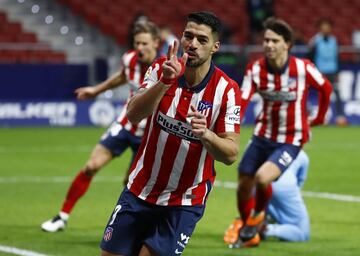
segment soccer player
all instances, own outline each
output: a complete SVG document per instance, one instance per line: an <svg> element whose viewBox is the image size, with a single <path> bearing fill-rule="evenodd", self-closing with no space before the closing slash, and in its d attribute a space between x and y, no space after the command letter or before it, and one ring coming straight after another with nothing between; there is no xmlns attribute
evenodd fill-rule
<svg viewBox="0 0 360 256"><path fill-rule="evenodd" d="M267 224L263 234L265 238L274 237L284 241L301 242L309 240L310 236L310 223L308 213L305 204L301 195L301 189L306 179L309 163L309 159L306 153L302 149L296 158L284 173L277 181L272 183L272 196L266 211L276 223L271 224Z"/></svg>
<svg viewBox="0 0 360 256"><path fill-rule="evenodd" d="M79 172L73 181L68 191L59 214L41 225L42 230L49 232L56 232L65 228L70 214L78 200L83 196L88 189L91 181L98 171L114 158L121 155L129 146L132 150L134 157L139 147L146 123L146 119L136 124L132 124L126 116L126 111L127 105L125 105L121 114L117 119L102 136L99 142L94 148L88 160L85 165ZM140 22L135 25L133 32L134 40L134 50L127 51L122 57L120 70L105 81L93 87L86 87L78 88L76 92L78 99L87 99L92 98L109 89L126 84L131 84L131 92L138 89L142 82L147 69L157 56L157 49L159 45L159 34L158 27L151 22ZM124 179L124 184L127 184L128 173Z"/></svg>
<svg viewBox="0 0 360 256"><path fill-rule="evenodd" d="M127 113L129 120L135 123L148 116L148 122L140 148L132 165L128 184L122 193L106 227L101 244L102 256L121 255L160 255L164 256L181 254L188 243L196 224L203 215L206 201L215 179L214 160L220 161L226 164L231 164L236 160L239 149L240 109L240 90L236 82L232 80L212 63L212 55L218 51L220 46L219 37L221 29L221 22L214 14L207 12L189 13L181 40L183 55L180 60L176 57L179 47L177 42L170 46L166 58L160 58L151 66L140 90L129 102Z"/></svg>
<svg viewBox="0 0 360 256"><path fill-rule="evenodd" d="M254 133L249 145L246 150L238 167L239 175L237 193L237 204L241 219L235 219L233 226L238 227L234 233L231 228L225 235L224 240L234 242L238 239L240 228L240 236L243 246L257 246L260 242L260 237L258 231L262 224L265 216L264 211L271 197L271 188L270 183L278 178L288 167L296 157L301 148L309 139L309 126L315 126L323 123L329 105L332 88L330 83L316 68L309 60L296 58L288 54L292 44L292 30L288 24L281 19L270 18L264 22L265 31L263 41L264 57L248 65L241 89L242 94L241 117L244 112L253 94L258 91L263 100L262 110L257 118ZM313 120L308 120L306 108L306 101L310 85L318 91L318 114ZM251 196L256 187L256 197Z"/></svg>

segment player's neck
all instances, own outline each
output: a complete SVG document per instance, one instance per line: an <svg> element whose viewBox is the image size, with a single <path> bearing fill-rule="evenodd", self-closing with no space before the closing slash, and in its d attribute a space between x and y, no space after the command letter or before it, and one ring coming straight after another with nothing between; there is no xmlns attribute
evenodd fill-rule
<svg viewBox="0 0 360 256"><path fill-rule="evenodd" d="M202 81L205 77L209 71L211 64L211 58L200 66L198 67L186 67L185 74L185 79L188 86L191 87L195 86L202 82Z"/></svg>
<svg viewBox="0 0 360 256"><path fill-rule="evenodd" d="M154 53L153 51L149 57L149 59L145 60L142 62L140 62L144 65L148 66L152 64L155 59L157 55L157 53L155 50Z"/></svg>
<svg viewBox="0 0 360 256"><path fill-rule="evenodd" d="M278 57L278 58L271 60L268 59L268 62L272 69L276 70L280 70L286 65L289 55L288 57L288 53L284 54L283 55Z"/></svg>

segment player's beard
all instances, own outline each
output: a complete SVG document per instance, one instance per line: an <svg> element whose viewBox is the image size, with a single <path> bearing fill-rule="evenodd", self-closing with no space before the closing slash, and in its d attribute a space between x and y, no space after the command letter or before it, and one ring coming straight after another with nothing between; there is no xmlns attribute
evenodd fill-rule
<svg viewBox="0 0 360 256"><path fill-rule="evenodd" d="M201 66L203 64L206 62L206 59L198 58L196 59L188 59L186 63L187 68L188 67L192 67L192 68Z"/></svg>

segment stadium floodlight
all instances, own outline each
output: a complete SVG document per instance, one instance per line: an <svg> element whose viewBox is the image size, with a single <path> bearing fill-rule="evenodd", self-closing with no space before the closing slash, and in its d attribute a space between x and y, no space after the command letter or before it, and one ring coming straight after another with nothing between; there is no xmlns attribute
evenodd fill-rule
<svg viewBox="0 0 360 256"><path fill-rule="evenodd" d="M53 23L54 19L52 15L47 15L45 18L45 22L46 24L50 24Z"/></svg>
<svg viewBox="0 0 360 256"><path fill-rule="evenodd" d="M63 26L61 26L60 31L61 34L64 35L68 33L69 31L69 27L65 25Z"/></svg>
<svg viewBox="0 0 360 256"><path fill-rule="evenodd" d="M40 6L36 4L32 6L31 9L32 13L36 14L37 13L39 12L40 8Z"/></svg>
<svg viewBox="0 0 360 256"><path fill-rule="evenodd" d="M78 46L83 44L84 40L85 39L81 36L77 36L75 39L75 44L78 45Z"/></svg>

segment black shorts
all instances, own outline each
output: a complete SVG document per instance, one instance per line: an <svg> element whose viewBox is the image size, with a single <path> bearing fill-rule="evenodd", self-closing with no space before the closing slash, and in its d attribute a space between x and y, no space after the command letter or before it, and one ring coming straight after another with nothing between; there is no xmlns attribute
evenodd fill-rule
<svg viewBox="0 0 360 256"><path fill-rule="evenodd" d="M100 246L104 250L111 253L129 256L138 255L141 248L145 243L151 248L160 256L181 255L189 240L197 223L203 215L205 207L204 205L194 206L160 206L148 203L138 198L127 189L124 189L112 214L105 230Z"/></svg>

